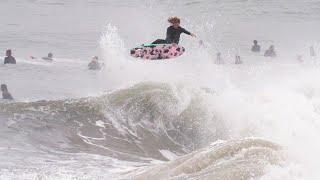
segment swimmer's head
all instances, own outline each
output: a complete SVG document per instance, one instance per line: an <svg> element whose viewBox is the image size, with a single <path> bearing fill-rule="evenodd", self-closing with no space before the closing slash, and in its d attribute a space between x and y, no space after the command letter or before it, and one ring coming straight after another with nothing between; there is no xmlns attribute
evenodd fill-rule
<svg viewBox="0 0 320 180"><path fill-rule="evenodd" d="M6 84L1 84L1 91L8 91L7 86Z"/></svg>
<svg viewBox="0 0 320 180"><path fill-rule="evenodd" d="M256 44L258 43L257 40L254 40L253 43Z"/></svg>
<svg viewBox="0 0 320 180"><path fill-rule="evenodd" d="M53 58L53 54L50 52L49 54L48 52L48 57L51 58Z"/></svg>
<svg viewBox="0 0 320 180"><path fill-rule="evenodd" d="M12 53L11 49L7 49L6 52L6 56L11 56L12 54Z"/></svg>

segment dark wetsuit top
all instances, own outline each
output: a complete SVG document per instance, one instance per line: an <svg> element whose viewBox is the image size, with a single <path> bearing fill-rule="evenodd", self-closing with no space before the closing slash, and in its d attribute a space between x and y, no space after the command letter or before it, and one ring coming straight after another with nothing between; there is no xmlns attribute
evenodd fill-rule
<svg viewBox="0 0 320 180"><path fill-rule="evenodd" d="M172 26L168 27L167 30L166 39L167 43L174 43L178 44L179 42L180 37L181 33L185 33L186 34L191 35L191 33L183 28L181 27L179 27L176 29Z"/></svg>
<svg viewBox="0 0 320 180"><path fill-rule="evenodd" d="M6 58L5 56L4 64L16 64L16 61L14 57L12 56L7 56Z"/></svg>

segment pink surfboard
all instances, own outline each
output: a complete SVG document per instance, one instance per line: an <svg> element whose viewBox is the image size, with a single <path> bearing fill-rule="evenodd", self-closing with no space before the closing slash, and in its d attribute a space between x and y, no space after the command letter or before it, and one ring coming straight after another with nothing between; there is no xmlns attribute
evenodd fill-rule
<svg viewBox="0 0 320 180"><path fill-rule="evenodd" d="M139 58L147 60L158 60L171 59L180 56L185 52L185 48L179 45L175 44L150 44L146 45L143 45L143 46L132 49L131 48L130 54L132 57Z"/></svg>

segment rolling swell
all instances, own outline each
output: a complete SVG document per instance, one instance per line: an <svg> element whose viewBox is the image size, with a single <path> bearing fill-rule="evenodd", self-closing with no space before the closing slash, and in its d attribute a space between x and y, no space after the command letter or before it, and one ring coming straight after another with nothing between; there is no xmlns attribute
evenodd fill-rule
<svg viewBox="0 0 320 180"><path fill-rule="evenodd" d="M83 152L100 154L127 160L139 160L149 158L154 158L162 160L168 159L159 150L168 150L178 155L182 155L204 146L212 141L223 137L223 132L220 127L215 129L207 128L205 122L209 120L214 122L214 117L206 109L202 98L196 93L185 92L185 88L173 86L166 84L142 83L127 89L120 90L98 97L52 101L20 102L0 105L0 111L7 116L8 128L16 134L24 137L35 147L48 151L59 151L75 153Z"/></svg>

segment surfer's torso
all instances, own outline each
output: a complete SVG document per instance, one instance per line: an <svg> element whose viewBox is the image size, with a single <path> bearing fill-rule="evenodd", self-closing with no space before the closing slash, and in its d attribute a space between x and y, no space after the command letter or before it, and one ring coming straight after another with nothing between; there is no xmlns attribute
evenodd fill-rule
<svg viewBox="0 0 320 180"><path fill-rule="evenodd" d="M179 42L180 37L181 33L185 33L186 34L191 35L191 33L183 28L181 27L175 28L172 26L171 26L167 28L166 40L168 44L173 43L174 43L178 44Z"/></svg>

